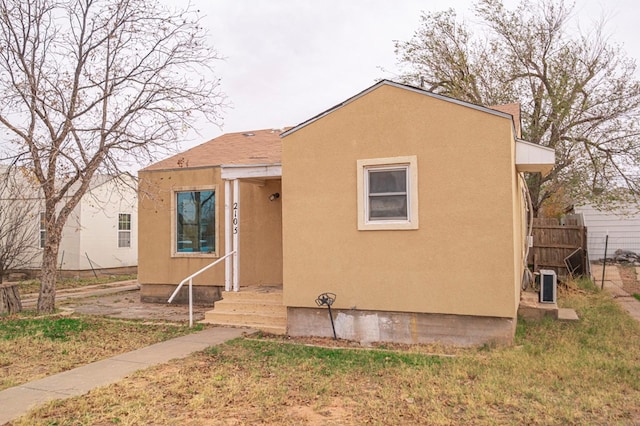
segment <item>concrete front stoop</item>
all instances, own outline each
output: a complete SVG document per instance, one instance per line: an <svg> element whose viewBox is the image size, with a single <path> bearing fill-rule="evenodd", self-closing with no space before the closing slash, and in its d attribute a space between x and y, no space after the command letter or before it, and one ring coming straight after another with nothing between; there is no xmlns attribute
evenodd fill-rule
<svg viewBox="0 0 640 426"><path fill-rule="evenodd" d="M557 320L566 321L574 321L579 319L576 313L573 309L563 308L558 308L557 303L543 303L539 302L539 296L538 292L522 291L518 311L518 315L525 319L534 320L539 320L547 316Z"/></svg>
<svg viewBox="0 0 640 426"><path fill-rule="evenodd" d="M222 292L223 299L215 302L214 309L205 313L204 323L241 327L247 327L274 334L286 334L287 316L287 310L283 303L282 287L276 286L257 286L253 287L241 287L239 292Z"/></svg>

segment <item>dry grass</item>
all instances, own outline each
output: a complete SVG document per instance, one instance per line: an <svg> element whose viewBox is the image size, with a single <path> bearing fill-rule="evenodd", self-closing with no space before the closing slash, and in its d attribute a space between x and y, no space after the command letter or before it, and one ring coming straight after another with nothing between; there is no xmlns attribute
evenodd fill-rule
<svg viewBox="0 0 640 426"><path fill-rule="evenodd" d="M266 424L290 425L373 424L419 424L442 425L479 424L638 424L640 418L640 327L607 296L592 289L568 292L560 297L565 304L577 310L581 320L573 323L519 321L515 346L452 350L453 356L430 356L431 347L376 349L369 350L333 347L315 347L282 338L239 339L180 360L146 370L114 385L96 390L85 396L51 403L13 424L97 425L118 424L233 425ZM447 348L434 348L439 353Z"/></svg>
<svg viewBox="0 0 640 426"><path fill-rule="evenodd" d="M9 316L0 316L0 390L112 356L147 346L154 343L191 332L185 325L178 326L172 323L161 323L147 324L140 321L127 321L80 315L57 315L36 317L34 313L27 312Z"/></svg>
<svg viewBox="0 0 640 426"><path fill-rule="evenodd" d="M108 276L104 276L96 278L85 278L63 279L58 280L56 284L56 290L71 289L80 288L92 285L96 285L136 279L137 275L112 275ZM19 281L19 290L21 295L38 293L40 290L40 281L38 280Z"/></svg>

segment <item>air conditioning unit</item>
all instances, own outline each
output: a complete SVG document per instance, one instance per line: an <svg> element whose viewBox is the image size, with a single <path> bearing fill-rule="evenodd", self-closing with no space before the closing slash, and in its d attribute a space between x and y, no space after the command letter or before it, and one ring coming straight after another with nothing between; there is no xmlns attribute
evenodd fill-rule
<svg viewBox="0 0 640 426"><path fill-rule="evenodd" d="M540 292L539 299L540 303L548 303L553 304L557 303L557 276L554 270L540 270Z"/></svg>

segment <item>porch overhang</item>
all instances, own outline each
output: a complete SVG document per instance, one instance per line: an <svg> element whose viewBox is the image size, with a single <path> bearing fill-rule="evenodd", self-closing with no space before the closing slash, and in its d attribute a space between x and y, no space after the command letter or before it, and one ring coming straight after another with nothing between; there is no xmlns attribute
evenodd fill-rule
<svg viewBox="0 0 640 426"><path fill-rule="evenodd" d="M516 139L516 157L515 161L516 165L516 170L519 172L539 172L546 176L553 168L555 164L555 151L551 148L541 146L533 143L518 139Z"/></svg>
<svg viewBox="0 0 640 426"><path fill-rule="evenodd" d="M241 200L240 193L240 181L264 186L267 180L281 179L282 173L282 167L280 163L272 163L270 164L242 164L220 165L221 177L224 181L225 207L225 254L234 253L233 257L229 256L225 260L225 291L239 291L239 287L240 229Z"/></svg>
<svg viewBox="0 0 640 426"><path fill-rule="evenodd" d="M282 165L278 163L274 164L227 165L221 165L221 178L225 180L246 179L274 179L281 178L282 174Z"/></svg>

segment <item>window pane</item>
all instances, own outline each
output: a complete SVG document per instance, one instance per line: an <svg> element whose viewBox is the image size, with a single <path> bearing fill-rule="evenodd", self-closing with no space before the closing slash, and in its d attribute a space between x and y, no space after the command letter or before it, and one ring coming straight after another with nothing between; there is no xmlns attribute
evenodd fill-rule
<svg viewBox="0 0 640 426"><path fill-rule="evenodd" d="M46 233L46 228L45 213L41 212L40 211L39 218L39 245L40 249L45 247Z"/></svg>
<svg viewBox="0 0 640 426"><path fill-rule="evenodd" d="M118 247L121 248L126 248L131 246L130 237L130 231L119 231L118 234Z"/></svg>
<svg viewBox="0 0 640 426"><path fill-rule="evenodd" d="M193 191L189 192L181 192L177 193L177 245L176 250L179 252L211 252L215 251L215 193L212 191Z"/></svg>
<svg viewBox="0 0 640 426"><path fill-rule="evenodd" d="M407 171L404 167L403 169L389 170L382 170L378 171L372 170L369 171L369 194L380 193L389 193L406 192L406 173Z"/></svg>
<svg viewBox="0 0 640 426"><path fill-rule="evenodd" d="M119 218L118 229L121 230L131 230L131 215L129 214L119 214Z"/></svg>
<svg viewBox="0 0 640 426"><path fill-rule="evenodd" d="M378 196L370 195L369 200L369 220L408 220L407 209L407 199L406 195L392 195Z"/></svg>

